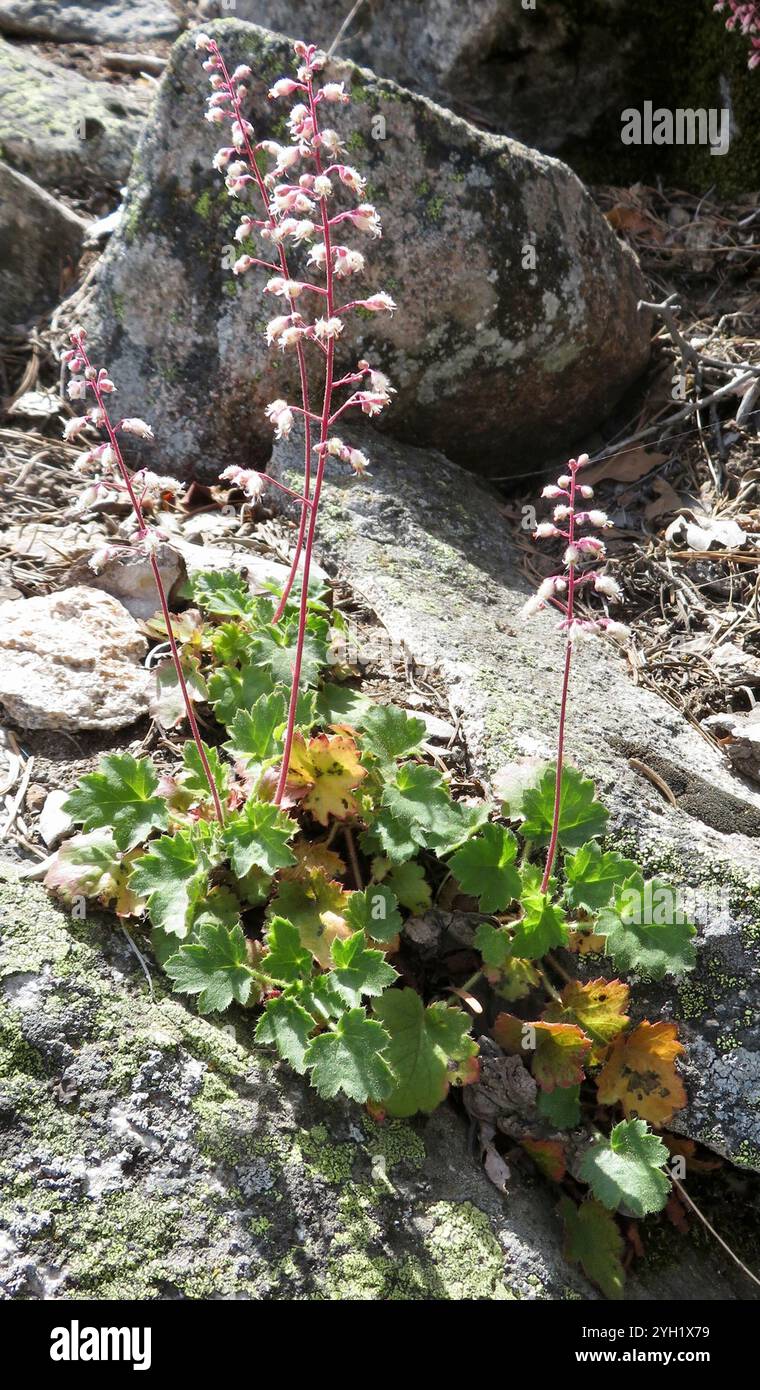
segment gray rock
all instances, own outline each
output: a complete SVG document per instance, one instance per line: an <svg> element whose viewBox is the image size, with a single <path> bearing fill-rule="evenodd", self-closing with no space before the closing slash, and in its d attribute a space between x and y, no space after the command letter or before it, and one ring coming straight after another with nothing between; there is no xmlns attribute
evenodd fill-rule
<svg viewBox="0 0 760 1390"><path fill-rule="evenodd" d="M53 850L74 830L74 821L68 813L63 810L63 806L69 795L68 791L57 789L50 792L46 798L39 817L37 828L40 836L48 849Z"/></svg>
<svg viewBox="0 0 760 1390"><path fill-rule="evenodd" d="M674 882L698 927L699 967L679 983L643 984L634 989L637 1010L643 1017L677 1017L688 1047L685 1074L690 1103L671 1125L740 1164L760 1170L760 971L760 875L757 868L760 831L760 792L734 776L720 755L660 696L632 684L620 655L607 642L579 648L573 668L568 736L569 760L596 780L601 798L611 811L614 839L647 869ZM474 773L487 781L507 762L526 757L553 759L564 648L554 620L546 614L525 622L519 612L527 595L515 543L529 537L529 531L510 535L494 496L439 454L393 445L366 429L350 437L370 454L373 476L360 482L347 479L341 466L331 466L320 514L319 553L375 610L395 644L403 643L419 667L436 669L444 677L453 709L459 710ZM298 477L297 442L277 446L271 470L289 482ZM671 807L654 785L629 763L633 757L669 784L678 805Z"/></svg>
<svg viewBox="0 0 760 1390"><path fill-rule="evenodd" d="M175 37L180 27L178 16L164 0L54 0L0 0L0 31L8 34L57 42L80 41L100 44L122 42L139 42Z"/></svg>
<svg viewBox="0 0 760 1390"><path fill-rule="evenodd" d="M252 1045L253 1018L242 1010L226 1016L224 1027L198 1017L177 997L164 994L165 978L151 964L152 992L123 932L97 917L78 922L53 905L37 886L0 882L0 1107L4 1135L0 1166L0 1289L6 1298L376 1300L597 1298L593 1289L563 1260L555 1194L543 1182L516 1164L506 1200L488 1181L473 1157L463 1121L446 1106L429 1119L376 1125L355 1105L321 1102L294 1074ZM690 1238L671 1238L661 1222L656 1264L643 1264L627 1290L631 1298L751 1298L751 1290L714 1246L706 1249Z"/></svg>
<svg viewBox="0 0 760 1390"><path fill-rule="evenodd" d="M478 472L506 475L519 467L522 448L536 457L566 446L584 429L599 421L643 369L649 354L649 322L635 308L643 287L635 259L619 242L580 182L564 165L504 138L486 134L427 101L350 65L334 64L331 75L351 85L355 103L331 108L331 120L348 140L384 220L384 237L368 245L367 287L387 287L400 305L395 316L357 322L357 335L340 352L350 366L363 354L384 368L398 391L388 415L388 429L412 440L440 445ZM175 470L211 479L225 463L248 463L271 448L271 431L263 415L264 404L292 387L293 361L267 351L262 330L269 315L256 270L238 280L221 263L240 215L209 165L220 134L203 120L206 78L189 33L176 44L136 161L123 221L104 258L97 293L86 317L94 349L111 367L124 408L160 420L162 457ZM259 138L273 135L283 116L265 96L272 79L292 68L288 42L230 19L212 27L230 63L248 61L254 72L250 112ZM536 269L523 269L527 243L535 244Z"/></svg>
<svg viewBox="0 0 760 1390"><path fill-rule="evenodd" d="M0 700L9 718L23 728L71 730L86 729L117 729L136 721L147 710L150 676L141 663L147 649L147 642L127 610L111 596L88 587L77 586L54 593L0 604Z"/></svg>
<svg viewBox="0 0 760 1390"><path fill-rule="evenodd" d="M481 118L487 126L556 154L575 137L588 137L597 119L615 107L616 120L629 53L635 48L636 31L629 18L625 34L614 23L625 7L624 0L611 0L582 17L560 0L542 0L531 10L516 0L478 0L477 4L462 5L461 0L393 0L393 4L364 3L340 42L338 53L454 108L459 114ZM341 0L235 0L235 17L330 47L349 9ZM224 15L226 0L203 0L202 9L206 15Z"/></svg>
<svg viewBox="0 0 760 1390"><path fill-rule="evenodd" d="M4 328L28 326L61 300L66 272L73 278L88 228L85 221L29 179L0 161L0 324Z"/></svg>
<svg viewBox="0 0 760 1390"><path fill-rule="evenodd" d="M37 56L31 49L0 40L0 146L7 162L44 185L78 193L89 183L118 185L127 177L137 139L153 93L147 84L133 83L128 87L86 79L79 74Z"/></svg>

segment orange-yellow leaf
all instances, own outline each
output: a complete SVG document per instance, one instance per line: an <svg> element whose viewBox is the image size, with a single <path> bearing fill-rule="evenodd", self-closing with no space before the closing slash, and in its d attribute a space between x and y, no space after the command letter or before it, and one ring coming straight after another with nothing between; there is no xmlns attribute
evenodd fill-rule
<svg viewBox="0 0 760 1390"><path fill-rule="evenodd" d="M628 1035L618 1035L611 1047L604 1067L597 1079L598 1098L604 1105L620 1102L626 1117L639 1117L659 1127L667 1124L674 1112L686 1106L687 1098L683 1084L675 1068L675 1059L686 1050L677 1038L677 1025L665 1022L642 1022Z"/></svg>
<svg viewBox="0 0 760 1390"><path fill-rule="evenodd" d="M565 1173L565 1151L564 1146L559 1140L541 1140L527 1137L520 1140L522 1147L526 1150L543 1174L553 1181L561 1182Z"/></svg>
<svg viewBox="0 0 760 1390"><path fill-rule="evenodd" d="M562 991L561 1001L553 1001L543 1013L543 1020L554 1022L575 1022L591 1038L593 1045L590 1061L601 1061L608 1044L629 1024L629 1018L624 1011L628 1002L629 988L619 980L608 981L600 978L585 983L575 980L570 981Z"/></svg>
<svg viewBox="0 0 760 1390"><path fill-rule="evenodd" d="M578 1084L584 1080L584 1066L592 1045L591 1041L579 1027L572 1024L538 1021L527 1023L506 1012L497 1016L492 1032L495 1039L506 1051L521 1055L526 1062L532 1058L532 1074L540 1087L550 1092L556 1087L567 1087Z"/></svg>
<svg viewBox="0 0 760 1390"><path fill-rule="evenodd" d="M367 775L359 760L360 755L355 741L347 735L341 734L331 736L323 733L312 737L307 744L302 734L296 733L289 766L288 783L291 788L307 788L301 804L322 824L327 825L330 818L344 819L360 810L352 792Z"/></svg>

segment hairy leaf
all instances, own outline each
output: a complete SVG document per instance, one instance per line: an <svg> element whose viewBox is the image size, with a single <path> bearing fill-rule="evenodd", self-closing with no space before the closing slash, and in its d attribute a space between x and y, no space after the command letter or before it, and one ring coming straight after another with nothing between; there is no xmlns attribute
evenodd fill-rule
<svg viewBox="0 0 760 1390"><path fill-rule="evenodd" d="M131 866L123 860L112 836L108 831L98 830L66 840L52 859L44 880L45 887L55 892L68 904L78 897L96 899L104 905L112 905L119 916L128 916L140 910L140 902L136 894L127 889L127 876Z"/></svg>
<svg viewBox="0 0 760 1390"><path fill-rule="evenodd" d="M659 1127L668 1124L676 1110L683 1108L687 1102L686 1091L674 1065L676 1059L686 1050L677 1037L677 1025L666 1022L641 1022L630 1034L618 1036L610 1049L606 1063L597 1080L598 1097L602 1104L612 1105L619 1101L627 1117L637 1116Z"/></svg>
<svg viewBox="0 0 760 1390"><path fill-rule="evenodd" d="M360 763L357 745L350 736L318 734L310 739L307 745L302 735L295 733L287 783L292 789L307 788L301 804L323 825L327 825L330 818L343 819L358 812L359 806L353 793L367 773Z"/></svg>
<svg viewBox="0 0 760 1390"><path fill-rule="evenodd" d="M590 1196L579 1207L567 1197L562 1197L559 1210L565 1225L564 1255L569 1262L580 1264L585 1274L610 1300L622 1299L625 1278L622 1260L624 1241L613 1215L600 1203Z"/></svg>
<svg viewBox="0 0 760 1390"><path fill-rule="evenodd" d="M200 821L192 830L180 830L174 835L167 835L151 843L150 850L138 859L129 878L129 888L147 899L152 924L180 937L187 935L191 922L192 910L207 888L210 863L208 852L208 827Z"/></svg>
<svg viewBox="0 0 760 1390"><path fill-rule="evenodd" d="M440 774L433 768L420 764L406 763L398 767L394 779L385 783L382 796L382 810L375 822L373 828L385 853L392 862L401 863L415 856L421 848L426 847L441 823L448 824L449 796Z"/></svg>
<svg viewBox="0 0 760 1390"><path fill-rule="evenodd" d="M609 904L615 892L636 869L636 864L613 851L602 852L597 843L591 841L577 849L574 855L566 857L564 867L567 882L566 899L570 908L585 908L591 911L597 911Z"/></svg>
<svg viewBox="0 0 760 1390"><path fill-rule="evenodd" d="M623 1120L613 1128L609 1140L599 1138L583 1157L579 1170L582 1180L588 1183L595 1197L611 1210L622 1208L629 1214L639 1217L661 1210L667 1201L671 1185L668 1177L662 1170L668 1159L668 1150L659 1138L650 1131L642 1119Z"/></svg>
<svg viewBox="0 0 760 1390"><path fill-rule="evenodd" d="M551 1092L539 1090L537 1097L537 1109L539 1114L558 1130L575 1128L579 1123L581 1116L578 1085L565 1088L557 1088Z"/></svg>
<svg viewBox="0 0 760 1390"><path fill-rule="evenodd" d="M299 829L293 819L273 804L249 799L241 812L229 818L222 835L222 843L236 875L242 878L255 866L271 876L279 869L295 864L296 860L287 843Z"/></svg>
<svg viewBox="0 0 760 1390"><path fill-rule="evenodd" d="M339 883L329 880L321 870L315 870L305 879L283 881L278 895L271 907L272 914L283 916L297 927L303 946L310 951L324 969L330 969L332 963L331 946L336 936L349 937L352 930L345 920L345 912L350 898Z"/></svg>
<svg viewBox="0 0 760 1390"><path fill-rule="evenodd" d="M540 1139L529 1137L524 1137L520 1141L522 1147L530 1156L541 1172L553 1182L561 1182L565 1174L566 1168L566 1158L565 1147L560 1141L549 1139Z"/></svg>
<svg viewBox="0 0 760 1390"><path fill-rule="evenodd" d="M479 899L481 911L491 913L504 910L521 891L520 875L514 864L517 852L517 841L510 831L496 824L488 824L479 833L452 856L449 866L466 894Z"/></svg>
<svg viewBox="0 0 760 1390"><path fill-rule="evenodd" d="M371 884L366 890L350 894L345 911L345 919L354 931L363 930L375 941L390 942L396 937L402 926L402 919L397 909L397 900L390 888L384 885Z"/></svg>
<svg viewBox="0 0 760 1390"><path fill-rule="evenodd" d="M592 781L583 777L576 769L565 765L562 774L558 842L562 847L573 848L581 846L589 840L604 833L608 817L606 809L594 799L595 788ZM549 841L552 831L556 782L556 767L550 766L542 774L538 787L526 789L523 798L524 822L521 831L526 839L542 845Z"/></svg>
<svg viewBox="0 0 760 1390"><path fill-rule="evenodd" d="M213 705L216 718L229 729L239 710L249 711L260 698L272 693L271 675L262 667L249 664L244 666L239 671L227 666L212 673L208 681L208 697Z"/></svg>
<svg viewBox="0 0 760 1390"><path fill-rule="evenodd" d="M384 1055L388 1042L388 1035L379 1023L367 1017L363 1009L355 1007L341 1017L333 1030L319 1035L310 1042L305 1055L305 1062L318 1093L325 1099L333 1098L340 1090L357 1102L384 1100L391 1091L394 1081L393 1073Z"/></svg>
<svg viewBox="0 0 760 1390"><path fill-rule="evenodd" d="M421 1111L429 1114L446 1098L453 1075L451 1063L465 1062L477 1054L478 1044L469 1036L470 1020L460 1009L436 1002L426 1007L414 989L390 990L374 1003L374 1011L390 1035L387 1057L397 1079L385 1107L392 1116L405 1117Z"/></svg>
<svg viewBox="0 0 760 1390"><path fill-rule="evenodd" d="M306 1072L306 1053L309 1037L315 1026L314 1019L296 999L282 995L267 1001L256 1030L256 1042L275 1045L282 1058L300 1075Z"/></svg>
<svg viewBox="0 0 760 1390"><path fill-rule="evenodd" d="M382 951L368 947L367 937L361 928L345 940L337 937L333 940L331 948L334 968L331 973L331 983L347 1007L354 1007L360 1004L363 996L378 996L396 980L398 974L387 962Z"/></svg>
<svg viewBox="0 0 760 1390"><path fill-rule="evenodd" d="M382 875L383 879L396 895L400 904L416 915L420 915L432 907L432 891L426 878L422 865L412 860L403 864L390 866L388 873Z"/></svg>
<svg viewBox="0 0 760 1390"><path fill-rule="evenodd" d="M211 794L208 782L195 741L190 740L183 746L183 764L185 770L180 778L182 787L195 798L211 800ZM204 743L203 745L213 780L223 805L226 800L228 789L228 766L221 761L218 749L210 747Z"/></svg>
<svg viewBox="0 0 760 1390"><path fill-rule="evenodd" d="M612 906L602 909L595 927L596 933L606 938L606 952L613 959L616 969L623 971L638 971L658 980L667 974L678 975L693 968L696 958L691 940L696 930L679 908L676 890L658 880L645 881L641 873L635 873L617 890Z"/></svg>
<svg viewBox="0 0 760 1390"><path fill-rule="evenodd" d="M254 982L247 959L245 938L239 925L230 928L220 923L200 926L197 941L183 944L177 953L166 961L165 968L179 992L198 995L199 1012L223 1011L235 1000L244 1005L248 1002Z"/></svg>
<svg viewBox="0 0 760 1390"><path fill-rule="evenodd" d="M150 758L137 759L128 753L103 755L98 770L83 777L67 798L63 808L74 820L82 823L85 830L109 829L118 848L127 851L146 839L154 828L165 828L167 824L167 810L163 799L156 795L158 776Z"/></svg>
<svg viewBox="0 0 760 1390"><path fill-rule="evenodd" d="M163 729L173 729L186 717L186 708L173 659L169 657L154 667L155 684L149 698L149 710L151 717L157 721ZM189 657L183 650L181 662L185 686L192 702L197 703L205 700L209 697L206 683L201 673L197 658Z"/></svg>
<svg viewBox="0 0 760 1390"><path fill-rule="evenodd" d="M266 936L267 951L261 962L261 971L279 984L290 984L309 979L312 973L312 954L302 945L298 929L283 917L275 916L270 921Z"/></svg>
<svg viewBox="0 0 760 1390"><path fill-rule="evenodd" d="M207 571L193 575L191 580L194 600L205 612L223 616L232 616L245 619L253 616L256 611L256 601L251 593L245 580L235 571Z"/></svg>
<svg viewBox="0 0 760 1390"><path fill-rule="evenodd" d="M512 951L515 956L527 959L540 959L550 950L566 944L568 939L568 930L565 916L561 909L552 902L548 893L542 893L540 889L540 873L532 866L527 866L523 871L523 883L520 900L524 915L513 926Z"/></svg>
<svg viewBox="0 0 760 1390"><path fill-rule="evenodd" d="M584 1078L584 1069L591 1047L591 1041L577 1025L538 1021L529 1023L507 1013L502 1013L496 1018L492 1031L494 1038L506 1051L523 1057L526 1061L532 1056L532 1073L539 1086L546 1091L578 1085Z"/></svg>
<svg viewBox="0 0 760 1390"><path fill-rule="evenodd" d="M289 686L292 678L296 653L297 627L293 626L286 628L270 628L257 634L252 653L254 663L267 668L275 684ZM327 643L322 635L307 631L304 641L299 686L315 686L318 682L321 671L327 663ZM327 633L327 624L321 622L320 627Z"/></svg>
<svg viewBox="0 0 760 1390"><path fill-rule="evenodd" d="M281 753L281 739L276 738L276 731L284 724L286 717L286 705L284 696L277 692L258 697L249 709L238 709L229 727L230 738L224 746L231 756L247 765L260 764Z"/></svg>
<svg viewBox="0 0 760 1390"><path fill-rule="evenodd" d="M417 752L426 735L426 727L423 720L409 716L405 710L391 705L373 705L362 716L362 748L372 755L381 765L390 766L397 760Z"/></svg>
<svg viewBox="0 0 760 1390"><path fill-rule="evenodd" d="M373 707L371 701L358 691L348 686L326 683L317 696L315 712L317 721L326 728L335 725L359 729L366 713Z"/></svg>
<svg viewBox="0 0 760 1390"><path fill-rule="evenodd" d="M594 1046L591 1056L592 1063L598 1061L609 1043L628 1025L629 1019L624 1011L628 1002L629 988L619 980L608 981L602 978L583 983L575 980L569 982L561 992L561 1002L551 1002L543 1014L544 1021L577 1023L592 1040Z"/></svg>

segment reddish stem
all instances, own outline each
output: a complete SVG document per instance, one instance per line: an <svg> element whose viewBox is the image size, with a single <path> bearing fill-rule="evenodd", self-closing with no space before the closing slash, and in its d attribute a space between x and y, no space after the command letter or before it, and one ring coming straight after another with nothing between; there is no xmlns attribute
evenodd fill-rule
<svg viewBox="0 0 760 1390"><path fill-rule="evenodd" d="M319 504L326 460L326 445L329 428L333 388L334 358L334 339L330 338L327 345L324 393L317 467L314 491L311 507L302 509L302 525L308 509L308 529L306 535L299 610L299 623L282 763L275 796L275 804L280 805L286 787L293 742L308 610L308 585ZM326 197L320 199L325 251L326 297L327 318L333 316L334 294L331 239ZM312 80L308 78L308 95L315 140L315 162L318 175L322 173L321 159L317 141L318 121ZM303 490L308 497L308 488Z"/></svg>
<svg viewBox="0 0 760 1390"><path fill-rule="evenodd" d="M560 819L566 717L573 646L572 635L572 625L574 612L575 566L571 561L568 568L568 584L566 614L567 638L558 730L556 779L552 832L547 854L545 869L541 885L541 892L547 892L557 847ZM569 548L574 545L575 523L576 463L571 462L569 466L571 475L567 540Z"/></svg>
<svg viewBox="0 0 760 1390"><path fill-rule="evenodd" d="M220 823L224 823L224 813L202 740L182 668L180 656L172 629L171 616L167 598L156 557L151 552L149 559L165 623L173 661L189 724L214 804L216 816ZM113 426L96 377L89 382L103 416L103 425L106 431L135 514L140 534L145 535L148 531L140 500L136 497L131 476L124 462L117 436ZM93 369L81 339L77 339L75 345L86 369Z"/></svg>
<svg viewBox="0 0 760 1390"><path fill-rule="evenodd" d="M302 343L298 342L296 348L305 425L304 448L304 481L303 492L304 502L301 508L299 529L293 558L287 580L273 618L274 624L279 621L286 607L299 565L309 509L308 503L311 481L311 447L310 408L308 376ZM267 224L272 230L278 225L270 210L268 194L245 128L245 123L237 91L218 46L214 42L212 50L219 62L221 71L243 139L247 159L263 202L267 218ZM284 278L291 280L286 254L282 245L278 243L277 248L281 271ZM293 300L289 299L291 313L296 312Z"/></svg>

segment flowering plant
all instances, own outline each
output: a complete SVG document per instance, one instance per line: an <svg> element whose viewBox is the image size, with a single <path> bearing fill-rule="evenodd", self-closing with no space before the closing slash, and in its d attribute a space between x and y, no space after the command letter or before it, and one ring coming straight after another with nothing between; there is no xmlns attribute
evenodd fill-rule
<svg viewBox="0 0 760 1390"><path fill-rule="evenodd" d="M243 111L251 69L243 64L230 73L216 41L204 33L196 35L196 48L207 55L203 64L212 85L205 118L212 124L228 124L231 142L215 153L213 167L226 171L225 183L231 198L242 199L256 189L261 215L244 214L234 236L247 246L256 233L277 256L276 264L245 251L233 265L237 275L256 267L272 272L263 293L283 300L288 312L276 315L266 326L267 342L281 351L296 351L301 389L300 405L278 398L265 409L278 438L289 436L297 414L304 425L304 471L299 531L292 566L274 621L280 620L303 554L298 638L295 651L283 761L274 801L280 805L284 796L295 729L305 634L310 570L325 464L329 455L344 462L361 476L370 464L365 454L331 433L338 420L353 409L373 418L390 402L393 389L385 376L362 358L351 373L335 378L335 348L352 310L392 314L396 306L390 296L381 290L363 298L339 295L343 283L363 273L366 260L360 251L340 243L335 236L345 228L380 237L382 224L374 207L363 200L366 180L353 166L343 162L344 151L337 132L322 122L325 108L350 101L343 82L317 82L327 57L314 46L296 42L297 76L278 80L269 91L270 100L297 98L287 119L292 142L287 146L268 139L258 141ZM294 278L288 266L288 247L309 245L308 264L324 284ZM305 347L315 348L321 370L322 404L319 413L310 409L310 389ZM234 467L221 474L253 496L258 495L266 476ZM338 189L351 196L354 206L330 212ZM258 162L264 158L270 162L270 171L263 175ZM314 487L311 493L312 452L316 454ZM317 298L317 308L307 315L305 305ZM336 392L346 393L342 403L335 405Z"/></svg>
<svg viewBox="0 0 760 1390"><path fill-rule="evenodd" d="M760 65L760 4L755 0L717 0L713 8L719 13L728 8L731 12L726 20L726 28L730 31L739 28L744 35L749 37L751 49L748 65L751 69Z"/></svg>

